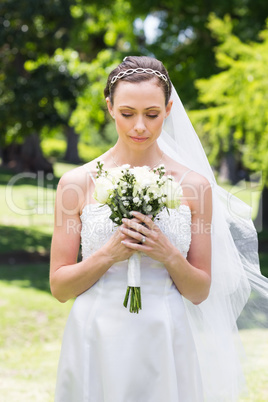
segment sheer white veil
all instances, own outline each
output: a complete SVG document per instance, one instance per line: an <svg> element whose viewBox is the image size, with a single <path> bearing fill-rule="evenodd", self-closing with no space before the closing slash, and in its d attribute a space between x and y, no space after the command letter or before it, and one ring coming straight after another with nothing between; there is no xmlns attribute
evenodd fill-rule
<svg viewBox="0 0 268 402"><path fill-rule="evenodd" d="M173 86L171 98L173 102L172 111L166 120L158 143L160 148L173 159L207 178L211 185L213 201L212 230L212 284L208 299L197 306L185 299L184 300L198 355L204 389L205 401L217 402L226 401L230 402L237 401L241 391L245 386L242 364L243 349L239 340L237 323L243 328L268 328L268 279L261 275L259 266L257 234L251 218L251 208L246 204L217 185L214 175L203 148L174 87Z"/></svg>

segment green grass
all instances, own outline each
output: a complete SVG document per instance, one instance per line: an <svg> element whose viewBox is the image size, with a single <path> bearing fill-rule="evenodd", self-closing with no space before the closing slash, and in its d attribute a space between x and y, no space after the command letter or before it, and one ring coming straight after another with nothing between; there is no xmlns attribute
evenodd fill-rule
<svg viewBox="0 0 268 402"><path fill-rule="evenodd" d="M46 158L50 158L59 160L63 160L67 145L66 143L66 139L62 138L63 139L57 138L44 138L41 142L41 146L43 153ZM97 146L92 144L90 145L83 142L79 141L78 146L78 153L82 161L87 162L85 161L90 161L96 158L101 154L107 151L110 147L110 145L105 144Z"/></svg>
<svg viewBox="0 0 268 402"><path fill-rule="evenodd" d="M259 186L257 182L254 186L249 182L247 182L243 180L235 185L233 185L225 183L220 184L223 188L246 203L252 207L252 217L253 221L256 218L258 210L261 193L262 190L260 184Z"/></svg>
<svg viewBox="0 0 268 402"><path fill-rule="evenodd" d="M268 329L264 330L244 330L239 332L244 346L247 357L244 366L248 388L248 396L240 399L240 402L267 402L268 400L267 366L268 358Z"/></svg>
<svg viewBox="0 0 268 402"><path fill-rule="evenodd" d="M1 320L0 343L0 389L1 401L6 402L38 402L53 402L57 365L64 326L72 303L60 304L49 294L48 269L48 264L39 264L37 265L1 266L0 281L0 312Z"/></svg>
<svg viewBox="0 0 268 402"><path fill-rule="evenodd" d="M72 305L72 301L62 305L54 299L49 292L48 273L48 264L39 264L37 265L1 266L0 277L0 314L1 320L0 343L0 388L1 402L53 402L53 398L56 379L56 374L61 342L64 328L68 314ZM268 398L267 370L268 352L268 346L267 342L268 330L244 330L240 332L248 357L245 366L246 374L249 385L249 394L248 398L241 399L241 402L266 402Z"/></svg>

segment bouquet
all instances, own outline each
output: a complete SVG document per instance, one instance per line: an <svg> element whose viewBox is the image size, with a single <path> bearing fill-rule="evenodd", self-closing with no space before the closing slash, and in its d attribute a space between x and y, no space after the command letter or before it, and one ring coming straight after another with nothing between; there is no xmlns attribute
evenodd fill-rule
<svg viewBox="0 0 268 402"><path fill-rule="evenodd" d="M181 186L175 182L172 176L165 176L166 171L164 165L160 165L156 168L152 170L148 166L130 168L130 165L123 165L119 167L106 170L103 170L103 163L99 161L97 164L97 178L93 196L98 203L102 204L106 204L110 207L111 211L110 219L118 226L122 224L122 218L132 219L131 211L137 211L151 216L153 221L159 212L166 208L176 208L180 205L180 201L182 194ZM130 312L138 313L141 308L140 277L140 253L136 252L128 259L128 284L125 298L123 303L126 308L130 294Z"/></svg>

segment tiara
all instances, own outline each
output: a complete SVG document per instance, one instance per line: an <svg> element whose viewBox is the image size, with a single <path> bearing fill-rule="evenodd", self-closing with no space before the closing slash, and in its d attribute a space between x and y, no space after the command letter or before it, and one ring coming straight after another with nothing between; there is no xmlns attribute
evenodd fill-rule
<svg viewBox="0 0 268 402"><path fill-rule="evenodd" d="M168 77L157 70L155 70L148 68L137 68L135 69L130 69L123 71L119 72L117 75L112 78L109 89L111 90L112 85L118 80L135 73L142 74L140 73L145 73L155 75L165 81L168 87L169 87Z"/></svg>

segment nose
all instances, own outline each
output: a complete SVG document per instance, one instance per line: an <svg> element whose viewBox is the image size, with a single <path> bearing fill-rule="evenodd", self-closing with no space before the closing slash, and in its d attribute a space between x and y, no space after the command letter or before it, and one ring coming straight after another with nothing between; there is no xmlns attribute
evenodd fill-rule
<svg viewBox="0 0 268 402"><path fill-rule="evenodd" d="M134 130L138 133L142 134L146 129L146 127L142 116L138 116L136 121L135 123Z"/></svg>

